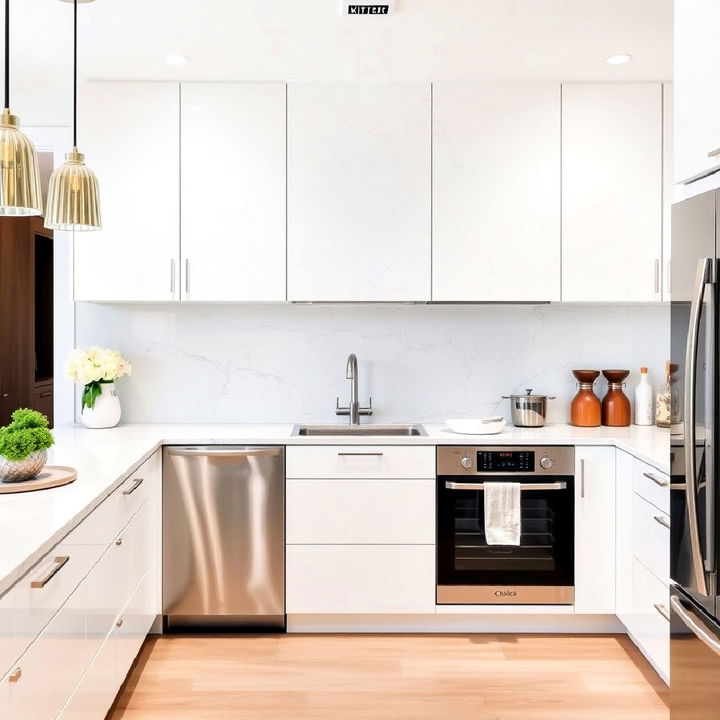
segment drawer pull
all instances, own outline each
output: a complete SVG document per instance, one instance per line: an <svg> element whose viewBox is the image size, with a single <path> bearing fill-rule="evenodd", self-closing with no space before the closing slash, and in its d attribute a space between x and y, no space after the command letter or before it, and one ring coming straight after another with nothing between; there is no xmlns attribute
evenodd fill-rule
<svg viewBox="0 0 720 720"><path fill-rule="evenodd" d="M22 676L22 671L20 667L17 667L9 677L8 679L10 683L18 683Z"/></svg>
<svg viewBox="0 0 720 720"><path fill-rule="evenodd" d="M116 623L116 627L118 628L122 627L123 623L123 619L121 617Z"/></svg>
<svg viewBox="0 0 720 720"><path fill-rule="evenodd" d="M44 588L69 560L70 556L59 556L54 558L52 567L45 576L37 580L31 581L31 588L35 588L37 589Z"/></svg>
<svg viewBox="0 0 720 720"><path fill-rule="evenodd" d="M667 609L664 605L655 602L654 607L656 610L665 620L670 621L670 615Z"/></svg>
<svg viewBox="0 0 720 720"><path fill-rule="evenodd" d="M134 478L132 487L127 490L123 491L123 495L130 495L137 490L139 486L143 483L144 478Z"/></svg>
<svg viewBox="0 0 720 720"><path fill-rule="evenodd" d="M654 516L653 519L659 524L664 527L668 529L670 529L670 521L664 516Z"/></svg>
<svg viewBox="0 0 720 720"><path fill-rule="evenodd" d="M115 541L115 545L117 546L121 546L123 542L122 536Z"/></svg>
<svg viewBox="0 0 720 720"><path fill-rule="evenodd" d="M716 148L716 149L709 152L708 153L708 158L711 158L715 157L720 156L720 148Z"/></svg>
<svg viewBox="0 0 720 720"><path fill-rule="evenodd" d="M343 457L347 457L345 456L351 457L355 456L356 457L379 457L383 456L384 452L338 452L338 456Z"/></svg>
<svg viewBox="0 0 720 720"><path fill-rule="evenodd" d="M670 483L664 479L656 476L655 474L647 472L643 472L643 476L651 480L661 487L668 487Z"/></svg>

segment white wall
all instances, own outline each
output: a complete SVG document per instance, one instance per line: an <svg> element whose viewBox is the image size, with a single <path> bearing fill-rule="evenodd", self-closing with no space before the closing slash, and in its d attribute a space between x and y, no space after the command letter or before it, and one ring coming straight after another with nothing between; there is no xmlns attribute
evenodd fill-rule
<svg viewBox="0 0 720 720"><path fill-rule="evenodd" d="M571 369L624 367L634 370L627 391L632 392L640 365L650 365L652 383L660 383L668 352L669 316L668 306L554 305L122 305L78 304L76 308L78 346L96 344L119 348L133 364L133 377L119 381L125 422L244 422L345 421L334 416L335 397L346 403L350 385L344 378L346 356L351 352L358 354L361 403L371 394L376 409L373 421L441 421L450 416L476 416L499 412L508 415L508 403L499 397L532 386L536 391L559 396L550 403L550 422L567 421L575 384Z"/></svg>

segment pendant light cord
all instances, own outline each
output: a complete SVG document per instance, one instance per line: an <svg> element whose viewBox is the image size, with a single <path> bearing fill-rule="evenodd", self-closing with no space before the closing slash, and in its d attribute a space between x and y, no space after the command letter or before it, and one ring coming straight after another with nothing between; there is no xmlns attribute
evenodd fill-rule
<svg viewBox="0 0 720 720"><path fill-rule="evenodd" d="M73 32L74 36L73 45L73 148L77 148L77 0L74 0L74 21Z"/></svg>
<svg viewBox="0 0 720 720"><path fill-rule="evenodd" d="M6 0L5 5L5 70L4 85L5 83L4 92L4 107L9 109L9 81L10 77L9 72L9 49L10 35L9 28L10 6L10 0Z"/></svg>

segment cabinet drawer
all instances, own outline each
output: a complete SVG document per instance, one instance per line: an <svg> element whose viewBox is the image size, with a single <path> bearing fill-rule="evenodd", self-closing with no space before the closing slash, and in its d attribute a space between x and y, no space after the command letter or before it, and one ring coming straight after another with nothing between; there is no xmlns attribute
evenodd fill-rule
<svg viewBox="0 0 720 720"><path fill-rule="evenodd" d="M126 525L152 493L152 488L160 472L160 453L156 453L133 473L80 524L67 540L73 544L93 544L108 545Z"/></svg>
<svg viewBox="0 0 720 720"><path fill-rule="evenodd" d="M80 679L89 660L86 643L85 624L85 607L84 589L82 585L66 602L35 641L18 660L14 667L20 670L21 676L11 689L13 714L6 716L26 720L50 720L55 718Z"/></svg>
<svg viewBox="0 0 720 720"><path fill-rule="evenodd" d="M374 543L399 544L431 544L435 542L435 480L391 479L290 479L286 484L287 544L351 544Z"/></svg>
<svg viewBox="0 0 720 720"><path fill-rule="evenodd" d="M355 614L378 613L435 613L435 545L291 545L287 547L286 590L287 612L327 614L340 613Z"/></svg>
<svg viewBox="0 0 720 720"><path fill-rule="evenodd" d="M24 650L38 635L63 605L86 576L101 554L102 548L98 546L74 546L61 543L46 556L8 591L12 597L10 601L14 603L14 632L16 645Z"/></svg>
<svg viewBox="0 0 720 720"><path fill-rule="evenodd" d="M93 653L111 629L118 616L143 576L150 561L147 551L147 516L151 508L151 503L146 503L111 544L86 580L87 590L87 627L88 637L94 646Z"/></svg>
<svg viewBox="0 0 720 720"><path fill-rule="evenodd" d="M639 647L665 680L669 678L670 624L664 615L669 614L669 592L668 587L647 570L642 563L635 559L633 569L633 622L630 630Z"/></svg>
<svg viewBox="0 0 720 720"><path fill-rule="evenodd" d="M670 543L669 516L659 510L635 493L634 497L633 520L633 555L665 585L669 584L669 549Z"/></svg>
<svg viewBox="0 0 720 720"><path fill-rule="evenodd" d="M635 470L634 487L636 493L668 515L670 511L670 480L669 476L650 465L636 460Z"/></svg>
<svg viewBox="0 0 720 720"><path fill-rule="evenodd" d="M20 639L15 637L14 630L14 594L10 590L0 598L0 676L10 669L11 664L21 653L24 648ZM5 717L1 711L0 717Z"/></svg>
<svg viewBox="0 0 720 720"><path fill-rule="evenodd" d="M393 479L416 478L435 478L435 446L387 446L353 445L351 446L318 446L286 447L286 477L291 478L310 478L314 479L329 478L386 478Z"/></svg>
<svg viewBox="0 0 720 720"><path fill-rule="evenodd" d="M155 614L152 599L153 587L150 574L145 574L124 608L118 621L115 632L117 659L117 680L118 686L123 682L145 639L155 618Z"/></svg>

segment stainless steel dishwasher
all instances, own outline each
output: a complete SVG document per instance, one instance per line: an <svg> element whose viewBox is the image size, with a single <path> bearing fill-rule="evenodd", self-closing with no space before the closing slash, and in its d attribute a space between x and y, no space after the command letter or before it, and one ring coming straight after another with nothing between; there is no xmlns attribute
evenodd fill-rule
<svg viewBox="0 0 720 720"><path fill-rule="evenodd" d="M284 447L197 446L189 447L167 446L163 449L162 524L163 556L162 590L164 626L167 631L249 629L285 630Z"/></svg>

